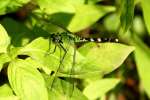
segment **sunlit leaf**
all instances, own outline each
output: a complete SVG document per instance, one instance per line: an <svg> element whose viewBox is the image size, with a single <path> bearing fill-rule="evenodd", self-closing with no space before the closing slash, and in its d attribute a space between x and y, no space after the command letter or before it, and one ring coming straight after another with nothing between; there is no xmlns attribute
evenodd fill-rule
<svg viewBox="0 0 150 100"><path fill-rule="evenodd" d="M9 96L5 97L0 97L0 100L20 100L20 98L16 96Z"/></svg>
<svg viewBox="0 0 150 100"><path fill-rule="evenodd" d="M86 28L93 24L97 21L107 13L115 10L115 8L110 6L104 6L88 5L76 5L75 7L76 11L75 14L69 24L67 28L71 31L74 32L76 32Z"/></svg>
<svg viewBox="0 0 150 100"><path fill-rule="evenodd" d="M6 53L7 52L7 48L10 43L10 39L6 31L2 25L0 23L0 53Z"/></svg>
<svg viewBox="0 0 150 100"><path fill-rule="evenodd" d="M29 63L23 60L16 60L11 62L8 68L8 76L9 82L16 95L22 99L20 100L48 100L48 96L46 87L45 82L42 76L39 71L36 70L38 69L36 69Z"/></svg>
<svg viewBox="0 0 150 100"><path fill-rule="evenodd" d="M96 80L98 81L93 82L86 87L83 92L88 98L89 100L93 100L99 98L100 97L104 97L102 96L106 94L104 93L106 93L115 87L120 81L119 79L111 79L107 78L109 79Z"/></svg>
<svg viewBox="0 0 150 100"><path fill-rule="evenodd" d="M149 12L150 6L149 7L150 1L148 0L141 0L142 4L143 14L144 14L144 18L146 25L147 28L149 33L150 33L150 20L149 16L150 16Z"/></svg>
<svg viewBox="0 0 150 100"><path fill-rule="evenodd" d="M4 14L12 12L17 10L25 4L29 2L31 0L7 0L3 1L5 0L0 0L1 7L0 8L0 15L4 15Z"/></svg>
<svg viewBox="0 0 150 100"><path fill-rule="evenodd" d="M14 95L12 90L8 84L2 84L4 85L0 86L0 100L19 100L19 98L18 97Z"/></svg>
<svg viewBox="0 0 150 100"><path fill-rule="evenodd" d="M38 3L42 11L43 11L47 14L61 13L59 12L64 13L74 13L75 11L74 7L72 6L74 5L72 5L68 2L65 0L37 0Z"/></svg>
<svg viewBox="0 0 150 100"><path fill-rule="evenodd" d="M30 56L32 59L41 64L45 67L43 68L48 70L45 72L51 72L51 70L55 70L53 71L57 70L58 66L59 66L60 58L59 54L59 50L56 50L55 55L53 54L48 54L48 52L52 52L53 52L53 51L55 47L54 48L54 44L51 43L51 45L49 45L49 40L47 39L45 39L41 37L39 38L38 38L33 41L22 49L20 52L20 54L22 54ZM49 51L49 48L51 48L51 50Z"/></svg>
<svg viewBox="0 0 150 100"><path fill-rule="evenodd" d="M120 19L122 28L125 33L130 27L132 23L134 14L134 0L120 0L122 1L121 4L121 14Z"/></svg>
<svg viewBox="0 0 150 100"><path fill-rule="evenodd" d="M93 43L89 43L83 46L79 49L80 53L84 55L87 58L80 64L83 66L78 69L80 74L78 75L87 74L89 78L91 73L91 77L93 75L99 75L101 73L103 75L112 71L119 67L124 61L127 57L134 49L134 47L130 46L122 45L124 44L114 43L103 43L97 44Z"/></svg>
<svg viewBox="0 0 150 100"><path fill-rule="evenodd" d="M10 96L13 95L13 91L12 90L8 84L3 84L5 85L0 86L0 97L6 96Z"/></svg>
<svg viewBox="0 0 150 100"><path fill-rule="evenodd" d="M2 15L6 13L6 8L10 0L4 0L6 1L2 0L0 2L1 6L0 7L0 15Z"/></svg>
<svg viewBox="0 0 150 100"><path fill-rule="evenodd" d="M87 100L87 99L80 90L75 87L75 85L73 88L73 84L70 83L64 80L58 79L60 78L55 78L55 80L53 84L53 87L50 87L52 83L53 77L52 77L45 75L44 75L47 85L48 90L49 92L49 96L50 100Z"/></svg>
<svg viewBox="0 0 150 100"><path fill-rule="evenodd" d="M136 37L135 39L134 37L134 44L136 48L135 51L135 58L137 66L138 71L142 85L143 85L144 89L147 93L150 97L150 84L149 86L150 82L150 75L149 77L150 70L150 66L149 68L150 62L150 50L140 39Z"/></svg>

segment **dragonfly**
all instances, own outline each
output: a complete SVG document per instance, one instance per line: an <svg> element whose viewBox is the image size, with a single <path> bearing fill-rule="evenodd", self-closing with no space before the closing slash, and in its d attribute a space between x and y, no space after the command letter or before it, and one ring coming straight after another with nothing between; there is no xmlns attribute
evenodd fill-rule
<svg viewBox="0 0 150 100"><path fill-rule="evenodd" d="M74 49L72 59L72 65L70 71L68 72L69 78L66 80L69 81L72 85L72 87L70 87L70 92L69 97L71 98L73 94L74 86L75 88L74 83L74 79L70 76L74 74L74 69L76 62L76 46L75 48L76 43L83 43L94 42L98 43L109 42L116 42L120 41L116 38L87 38L78 36L73 33L69 32L63 32L61 33L56 33L50 34L50 42L52 42L56 45L55 46L52 51L50 50L51 48L48 50L48 54L52 54L55 53L56 49L57 48L58 48L64 52L62 56L60 58L59 64L57 69L54 74L54 79L52 80L51 89L52 89L56 79L55 77L56 77L60 69L63 65L63 62L67 54L68 48L66 47L64 47L64 41L66 41L70 44L68 45L72 45ZM65 95L65 92L64 93Z"/></svg>

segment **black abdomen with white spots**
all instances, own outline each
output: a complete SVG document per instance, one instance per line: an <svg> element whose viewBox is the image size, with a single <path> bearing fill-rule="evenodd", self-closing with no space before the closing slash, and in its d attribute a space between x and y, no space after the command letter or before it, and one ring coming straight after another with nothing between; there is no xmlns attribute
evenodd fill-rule
<svg viewBox="0 0 150 100"><path fill-rule="evenodd" d="M80 38L80 42L96 42L100 43L105 42L118 42L120 41L116 38Z"/></svg>

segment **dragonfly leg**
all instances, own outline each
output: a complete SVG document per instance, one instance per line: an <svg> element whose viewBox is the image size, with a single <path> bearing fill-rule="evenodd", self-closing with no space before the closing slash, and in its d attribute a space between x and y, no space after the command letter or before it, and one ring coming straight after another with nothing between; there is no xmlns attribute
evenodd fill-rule
<svg viewBox="0 0 150 100"><path fill-rule="evenodd" d="M57 46L61 49L60 50L62 49L64 52L63 56L61 57L60 58L60 62L58 67L54 75L54 79L52 80L51 87L51 91L54 84L56 77L57 74L60 68L63 64L64 59L67 53L67 50L61 45L63 44L59 44L59 46Z"/></svg>

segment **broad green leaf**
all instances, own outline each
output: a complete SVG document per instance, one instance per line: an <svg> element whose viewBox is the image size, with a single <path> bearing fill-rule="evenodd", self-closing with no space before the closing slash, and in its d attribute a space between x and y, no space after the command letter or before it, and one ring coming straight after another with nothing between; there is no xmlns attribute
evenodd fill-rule
<svg viewBox="0 0 150 100"><path fill-rule="evenodd" d="M2 69L4 64L10 61L10 59L8 55L6 54L0 54L0 72L1 70Z"/></svg>
<svg viewBox="0 0 150 100"><path fill-rule="evenodd" d="M150 16L149 12L150 6L149 7L150 1L148 0L141 0L142 6L144 17L144 18L146 25L147 28L149 33L150 33L150 20L149 16Z"/></svg>
<svg viewBox="0 0 150 100"><path fill-rule="evenodd" d="M111 79L107 78L109 79L105 79L94 81L96 82L91 82L91 84L90 84L84 89L83 94L88 97L89 100L94 100L98 98L103 97L104 94L105 96L105 92L106 93L115 87L120 81L119 79L112 79L114 78Z"/></svg>
<svg viewBox="0 0 150 100"><path fill-rule="evenodd" d="M136 37L135 39L134 37L134 44L136 48L135 51L135 58L137 66L138 71L142 85L143 85L144 89L147 93L150 97L150 84L149 86L150 82L150 75L149 77L150 70L150 66L149 68L150 64L150 50L140 39Z"/></svg>
<svg viewBox="0 0 150 100"><path fill-rule="evenodd" d="M74 32L76 32L86 28L93 24L97 21L107 13L115 10L115 8L110 6L104 6L88 5L76 5L75 7L76 11L75 14L69 24L67 28L71 31Z"/></svg>
<svg viewBox="0 0 150 100"><path fill-rule="evenodd" d="M39 71L35 68L29 63L24 60L18 60L20 59L16 60L15 60L10 63L8 67L8 76L9 82L16 95L20 98L22 99L20 100L48 100L48 95L44 79L43 78Z"/></svg>
<svg viewBox="0 0 150 100"><path fill-rule="evenodd" d="M80 73L79 75L85 74L89 76L87 78L93 75L99 75L101 73L103 75L112 71L119 67L124 61L127 57L134 49L134 47L125 45L118 43L98 43L100 44L93 43L89 43L79 48L79 52L85 56L87 58L81 63L82 67L81 66L78 73Z"/></svg>
<svg viewBox="0 0 150 100"><path fill-rule="evenodd" d="M31 0L7 0L3 1L5 0L0 0L1 7L0 8L0 15L3 15L7 13L13 12L17 10L18 10L18 8L22 7L22 6L30 1Z"/></svg>
<svg viewBox="0 0 150 100"><path fill-rule="evenodd" d="M49 77L51 76L44 75L45 81L46 79L47 86L49 93L49 99L52 100L87 100L87 99L80 90L75 87L75 85L73 88L73 84L71 84L68 82L64 80L62 80L58 78L55 77L55 80L53 84L53 87L49 87L51 86L53 77Z"/></svg>
<svg viewBox="0 0 150 100"><path fill-rule="evenodd" d="M6 31L2 25L0 23L0 53L6 53L7 52L7 48L10 43L10 39Z"/></svg>
<svg viewBox="0 0 150 100"><path fill-rule="evenodd" d="M134 14L134 0L120 0L122 1L121 4L121 14L120 18L121 26L123 30L123 32L126 32L130 27L132 23Z"/></svg>

